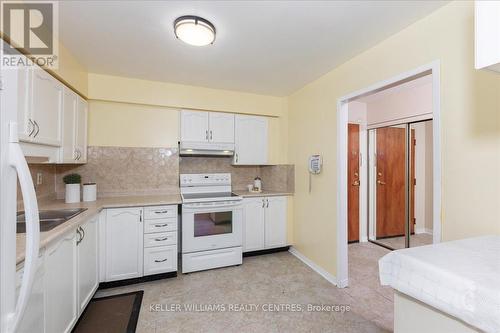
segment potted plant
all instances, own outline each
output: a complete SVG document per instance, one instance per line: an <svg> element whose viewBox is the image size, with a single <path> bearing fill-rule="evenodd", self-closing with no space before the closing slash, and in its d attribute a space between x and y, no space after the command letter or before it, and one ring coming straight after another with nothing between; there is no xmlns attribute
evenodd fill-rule
<svg viewBox="0 0 500 333"><path fill-rule="evenodd" d="M73 173L75 174L69 174L63 177L63 181L66 185L65 189L65 202L67 203L71 203L80 202L80 189L81 177L79 174Z"/></svg>

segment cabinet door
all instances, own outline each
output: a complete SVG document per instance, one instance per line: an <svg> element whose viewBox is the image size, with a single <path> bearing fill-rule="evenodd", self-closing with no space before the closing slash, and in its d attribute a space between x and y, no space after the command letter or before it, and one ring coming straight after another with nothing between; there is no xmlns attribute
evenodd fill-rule
<svg viewBox="0 0 500 333"><path fill-rule="evenodd" d="M286 197L266 197L265 222L265 247L268 248L287 246L287 230L286 226L287 214L287 201Z"/></svg>
<svg viewBox="0 0 500 333"><path fill-rule="evenodd" d="M97 218L93 219L82 226L83 234L82 232L82 237L77 246L78 260L78 301L79 313L82 313L96 290L98 285L98 247Z"/></svg>
<svg viewBox="0 0 500 333"><path fill-rule="evenodd" d="M244 212L243 222L244 230L243 252L261 250L265 248L264 240L265 225L264 206L264 198L246 198L243 200Z"/></svg>
<svg viewBox="0 0 500 333"><path fill-rule="evenodd" d="M76 144L75 140L76 122L76 118L77 98L76 94L69 89L65 88L63 98L62 130L61 162L66 163L71 163L75 162L77 156L76 153Z"/></svg>
<svg viewBox="0 0 500 333"><path fill-rule="evenodd" d="M70 332L77 319L78 314L77 303L77 280L76 233L72 233L47 250L46 256L46 325L46 332Z"/></svg>
<svg viewBox="0 0 500 333"><path fill-rule="evenodd" d="M243 165L259 165L266 164L268 160L268 123L266 117L237 115L235 118L235 149L234 164Z"/></svg>
<svg viewBox="0 0 500 333"><path fill-rule="evenodd" d="M44 310L45 298L44 271L43 256L39 257L39 262L33 283L31 293L22 319L16 332L19 333L43 333L45 328L45 314ZM16 272L16 297L20 296L19 295L24 269L21 269Z"/></svg>
<svg viewBox="0 0 500 333"><path fill-rule="evenodd" d="M17 98L16 100L17 104L15 107L17 111L18 130L19 140L27 142L32 140L30 134L35 130L34 125L32 122L29 105L29 70L26 68L21 66L14 71L11 71L14 73L16 80L11 83L16 84L17 88Z"/></svg>
<svg viewBox="0 0 500 333"><path fill-rule="evenodd" d="M57 146L61 146L61 130L62 108L63 85L49 74L40 68L33 68L31 72L31 98L30 103L32 120L37 124L36 129L32 136L34 142L48 145Z"/></svg>
<svg viewBox="0 0 500 333"><path fill-rule="evenodd" d="M77 97L77 102L76 125L76 131L75 136L76 148L78 152L78 163L87 163L87 126L88 108L88 104L82 97Z"/></svg>
<svg viewBox="0 0 500 333"><path fill-rule="evenodd" d="M209 119L208 112L194 111L181 111L181 115L180 119L181 125L181 142L208 142L209 136L208 127L209 129Z"/></svg>
<svg viewBox="0 0 500 333"><path fill-rule="evenodd" d="M216 143L234 143L234 121L235 117L234 114L211 112L209 114L209 141Z"/></svg>
<svg viewBox="0 0 500 333"><path fill-rule="evenodd" d="M125 209L108 209L106 213L106 281L111 281L139 277L143 276L143 235L142 208L127 208Z"/></svg>

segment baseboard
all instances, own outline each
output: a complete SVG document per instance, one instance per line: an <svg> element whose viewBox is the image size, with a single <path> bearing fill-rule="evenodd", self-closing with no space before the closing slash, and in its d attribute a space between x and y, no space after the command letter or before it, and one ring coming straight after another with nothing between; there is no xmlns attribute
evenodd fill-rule
<svg viewBox="0 0 500 333"><path fill-rule="evenodd" d="M283 246L285 247L281 247L268 249L254 251L246 252L243 253L243 257L248 257L262 255L275 253L279 252L288 251L290 247L291 246Z"/></svg>
<svg viewBox="0 0 500 333"><path fill-rule="evenodd" d="M433 235L433 230L428 228L417 228L419 229L415 229L415 234L426 234Z"/></svg>
<svg viewBox="0 0 500 333"><path fill-rule="evenodd" d="M129 285L134 284L141 283L158 280L162 279L169 278L177 277L177 271L173 272L161 273L160 274L150 275L137 278L134 278L123 280L104 282L99 283L98 289L105 289L112 288Z"/></svg>
<svg viewBox="0 0 500 333"><path fill-rule="evenodd" d="M305 256L292 246L291 248L290 246L289 252L300 260L328 281L334 285L337 285L337 281L336 277L331 274L316 264L308 258Z"/></svg>

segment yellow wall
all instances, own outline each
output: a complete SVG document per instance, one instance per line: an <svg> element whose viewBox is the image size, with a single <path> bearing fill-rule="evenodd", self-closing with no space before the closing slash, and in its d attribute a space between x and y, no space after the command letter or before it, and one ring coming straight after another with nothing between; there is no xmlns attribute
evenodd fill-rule
<svg viewBox="0 0 500 333"><path fill-rule="evenodd" d="M295 246L299 251L332 274L336 275L336 216L337 212L336 107L337 100L344 95L410 70L437 59L441 60L442 178L442 239L448 240L500 232L500 75L492 72L474 70L473 2L453 2L442 8L347 62L296 92L289 99L289 161L295 164L294 229ZM314 153L322 153L324 158L324 172L313 177L312 193L308 193L307 156Z"/></svg>
<svg viewBox="0 0 500 333"><path fill-rule="evenodd" d="M88 92L88 74L86 68L82 66L74 56L63 44L59 43L59 68L53 72L59 77L82 95L86 97Z"/></svg>
<svg viewBox="0 0 500 333"><path fill-rule="evenodd" d="M269 116L269 164L287 163L288 117L286 98L175 84L96 74L89 74L89 99L91 100L89 110L89 145L112 146L154 147L167 145L176 147L179 135L178 120L180 108L218 111Z"/></svg>
<svg viewBox="0 0 500 333"><path fill-rule="evenodd" d="M89 125L88 146L111 146L134 147L176 147L179 136L179 113L176 109L172 109L164 107L132 104L90 100L89 105Z"/></svg>

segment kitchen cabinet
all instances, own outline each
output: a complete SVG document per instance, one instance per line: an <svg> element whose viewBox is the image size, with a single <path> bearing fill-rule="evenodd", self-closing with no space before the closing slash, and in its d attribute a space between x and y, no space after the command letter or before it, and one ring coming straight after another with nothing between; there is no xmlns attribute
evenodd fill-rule
<svg viewBox="0 0 500 333"><path fill-rule="evenodd" d="M45 326L45 318L44 313L45 305L45 279L44 260L43 255L39 257L38 267L35 274L31 292L25 312L17 330L18 333L43 333ZM24 272L24 268L19 268L16 273L16 297L19 296L20 289Z"/></svg>
<svg viewBox="0 0 500 333"><path fill-rule="evenodd" d="M268 163L268 122L267 118L259 116L235 115L235 152L233 160L233 164L238 165L262 165Z"/></svg>
<svg viewBox="0 0 500 333"><path fill-rule="evenodd" d="M62 142L60 154L60 163L86 163L87 153L87 119L88 109L87 102L68 88L65 88L63 98L62 137Z"/></svg>
<svg viewBox="0 0 500 333"><path fill-rule="evenodd" d="M97 289L98 285L98 241L97 216L80 227L77 233L77 238L78 286L78 309L80 314L82 313Z"/></svg>
<svg viewBox="0 0 500 333"><path fill-rule="evenodd" d="M234 144L234 115L228 113L193 111L181 111L181 142L212 143Z"/></svg>
<svg viewBox="0 0 500 333"><path fill-rule="evenodd" d="M140 277L143 275L143 208L128 208L106 209L106 226L105 230L106 244L106 281L112 281Z"/></svg>
<svg viewBox="0 0 500 333"><path fill-rule="evenodd" d="M247 252L280 247L287 245L287 198L283 196L275 196L271 197L243 198L244 214L243 220L244 230L243 252Z"/></svg>
<svg viewBox="0 0 500 333"><path fill-rule="evenodd" d="M76 233L71 233L58 241L46 250L46 268L45 275L46 305L45 309L46 317L46 332L70 332L78 317L77 298L77 262Z"/></svg>
<svg viewBox="0 0 500 333"><path fill-rule="evenodd" d="M63 85L43 69L34 66L30 71L29 90L29 117L34 127L30 142L59 147L61 144L61 126L62 114L63 92Z"/></svg>
<svg viewBox="0 0 500 333"><path fill-rule="evenodd" d="M265 232L265 201L261 198L249 198L243 200L244 208L244 215L243 219L244 231L244 238L243 251L251 251L260 250L265 248L265 242L264 238Z"/></svg>
<svg viewBox="0 0 500 333"><path fill-rule="evenodd" d="M484 68L499 72L500 72L500 2L496 1L475 1L475 68L480 69Z"/></svg>

